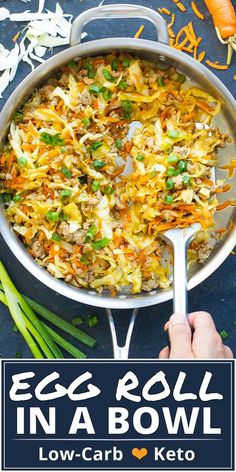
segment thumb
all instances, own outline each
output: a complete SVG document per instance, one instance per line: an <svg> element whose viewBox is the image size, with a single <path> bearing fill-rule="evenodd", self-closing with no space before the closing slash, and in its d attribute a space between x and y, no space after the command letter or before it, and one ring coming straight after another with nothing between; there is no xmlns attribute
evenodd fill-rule
<svg viewBox="0 0 236 472"><path fill-rule="evenodd" d="M192 336L191 329L185 316L178 314L173 314L170 318L168 325L169 336L170 340L171 347L170 354L170 358L188 358L188 359L193 357L192 352L191 344L192 340Z"/></svg>

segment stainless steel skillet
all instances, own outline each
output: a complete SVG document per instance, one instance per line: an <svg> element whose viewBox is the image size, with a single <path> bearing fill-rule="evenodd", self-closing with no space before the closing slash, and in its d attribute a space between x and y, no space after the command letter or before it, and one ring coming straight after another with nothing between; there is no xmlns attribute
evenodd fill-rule
<svg viewBox="0 0 236 472"><path fill-rule="evenodd" d="M172 49L167 45L168 37L165 21L157 12L148 8L136 5L121 4L104 6L88 10L80 15L75 21L72 27L71 40L71 47L48 60L33 72L20 84L7 102L0 115L0 142L4 141L13 114L39 85L64 64L76 58L106 54L112 51L124 51L157 62L161 66L170 64L175 66L188 77L190 81L204 89L222 102L222 112L217 124L232 136L232 144L219 153L221 164L225 163L236 154L236 137L235 133L236 113L236 104L234 98L217 77L201 64L179 51ZM163 291L159 290L135 295L123 293L114 298L107 292L100 294L92 290L78 289L52 277L47 271L39 267L28 253L11 228L2 211L0 217L1 232L7 244L19 260L33 275L50 288L74 300L91 305L107 308L127 309L131 308L135 309L160 303L172 298L172 290ZM80 34L83 28L89 21L102 18L128 18L126 17L144 18L150 20L156 27L158 38L157 42L140 39L124 38L112 38L93 41L80 45ZM189 270L189 280L188 289L192 288L200 283L219 267L228 255L236 243L236 228L217 244L211 256L204 266L196 265ZM235 210L231 208L217 214L216 221L219 227L228 225L231 219L235 222L236 216ZM234 186L228 198L235 197ZM217 177L226 177L223 173L219 171ZM236 175L231 181L236 185ZM111 314L109 310L109 318L111 321Z"/></svg>

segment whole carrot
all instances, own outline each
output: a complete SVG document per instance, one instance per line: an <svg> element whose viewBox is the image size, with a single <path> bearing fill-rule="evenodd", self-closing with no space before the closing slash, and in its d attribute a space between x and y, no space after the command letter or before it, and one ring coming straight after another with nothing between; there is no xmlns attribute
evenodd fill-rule
<svg viewBox="0 0 236 472"><path fill-rule="evenodd" d="M222 43L228 43L228 51L227 64L230 64L232 56L233 50L236 50L236 16L233 4L232 4L231 0L205 0L206 5L208 9L212 16L216 31L219 38Z"/></svg>

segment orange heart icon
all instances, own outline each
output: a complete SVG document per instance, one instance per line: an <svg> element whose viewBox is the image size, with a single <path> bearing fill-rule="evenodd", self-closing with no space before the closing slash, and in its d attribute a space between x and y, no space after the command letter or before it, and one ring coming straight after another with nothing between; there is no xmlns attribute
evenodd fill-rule
<svg viewBox="0 0 236 472"><path fill-rule="evenodd" d="M135 457L139 460L140 460L148 454L148 450L145 448L137 449L139 448L133 448L132 451L132 455Z"/></svg>

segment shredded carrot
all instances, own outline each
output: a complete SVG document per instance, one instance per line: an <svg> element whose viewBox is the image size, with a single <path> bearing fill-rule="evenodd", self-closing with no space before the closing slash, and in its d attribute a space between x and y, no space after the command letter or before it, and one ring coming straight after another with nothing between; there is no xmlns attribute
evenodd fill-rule
<svg viewBox="0 0 236 472"><path fill-rule="evenodd" d="M199 10L194 1L192 1L191 4L192 9L195 14L199 19L204 20L205 17L204 16Z"/></svg>
<svg viewBox="0 0 236 472"><path fill-rule="evenodd" d="M186 11L186 7L180 2L179 2L177 3L176 4L176 5L179 9L180 11L185 12Z"/></svg>
<svg viewBox="0 0 236 472"><path fill-rule="evenodd" d="M199 55L198 57L198 61L201 62L202 62L205 57L206 53L206 51L202 51Z"/></svg>
<svg viewBox="0 0 236 472"><path fill-rule="evenodd" d="M135 39L136 37L136 39L140 37L144 29L144 25L141 25L137 32L136 33L134 37Z"/></svg>
<svg viewBox="0 0 236 472"><path fill-rule="evenodd" d="M233 4L230 0L205 0L208 9L212 16L215 27L218 28L220 34L223 39L228 39L229 37L233 37L236 33L236 19L235 10Z"/></svg>
<svg viewBox="0 0 236 472"><path fill-rule="evenodd" d="M207 60L205 61L207 65L215 69L222 70L226 70L230 67L227 65L221 65L211 62L213 61Z"/></svg>
<svg viewBox="0 0 236 472"><path fill-rule="evenodd" d="M192 21L188 23L188 27L191 34L195 40L197 40L196 35L194 30Z"/></svg>
<svg viewBox="0 0 236 472"><path fill-rule="evenodd" d="M227 200L221 204L219 204L216 208L217 211L220 211L226 208L227 208L227 207L232 205L232 201L231 200Z"/></svg>
<svg viewBox="0 0 236 472"><path fill-rule="evenodd" d="M168 26L170 29L173 25L175 21L175 14L172 14L171 17L171 21L168 25Z"/></svg>
<svg viewBox="0 0 236 472"><path fill-rule="evenodd" d="M170 38L173 38L174 40L175 36L175 35L172 29L170 29L172 28L168 26L168 31Z"/></svg>
<svg viewBox="0 0 236 472"><path fill-rule="evenodd" d="M125 148L128 154L129 154L132 148L133 144L130 142L126 142L125 144Z"/></svg>
<svg viewBox="0 0 236 472"><path fill-rule="evenodd" d="M165 14L170 15L171 13L169 10L164 7L159 9L160 12Z"/></svg>
<svg viewBox="0 0 236 472"><path fill-rule="evenodd" d="M232 185L231 184L227 184L223 187L223 191L224 193L227 192L232 189Z"/></svg>
<svg viewBox="0 0 236 472"><path fill-rule="evenodd" d="M181 50L182 50L183 47L187 44L188 40L188 39L186 36L183 41L182 39L182 42L176 45L175 46L176 49Z"/></svg>
<svg viewBox="0 0 236 472"><path fill-rule="evenodd" d="M18 33L16 33L16 34L13 38L13 39L14 44L17 40L21 32L22 31L18 31Z"/></svg>
<svg viewBox="0 0 236 472"><path fill-rule="evenodd" d="M180 39L181 36L183 36L181 35L185 33L186 26L184 27L182 27L178 33L176 37L176 42L178 43Z"/></svg>
<svg viewBox="0 0 236 472"><path fill-rule="evenodd" d="M193 47L191 46L187 47L183 47L182 50L183 51L191 53L193 52Z"/></svg>
<svg viewBox="0 0 236 472"><path fill-rule="evenodd" d="M215 231L216 233L217 234L224 233L228 230L224 227L220 228Z"/></svg>

